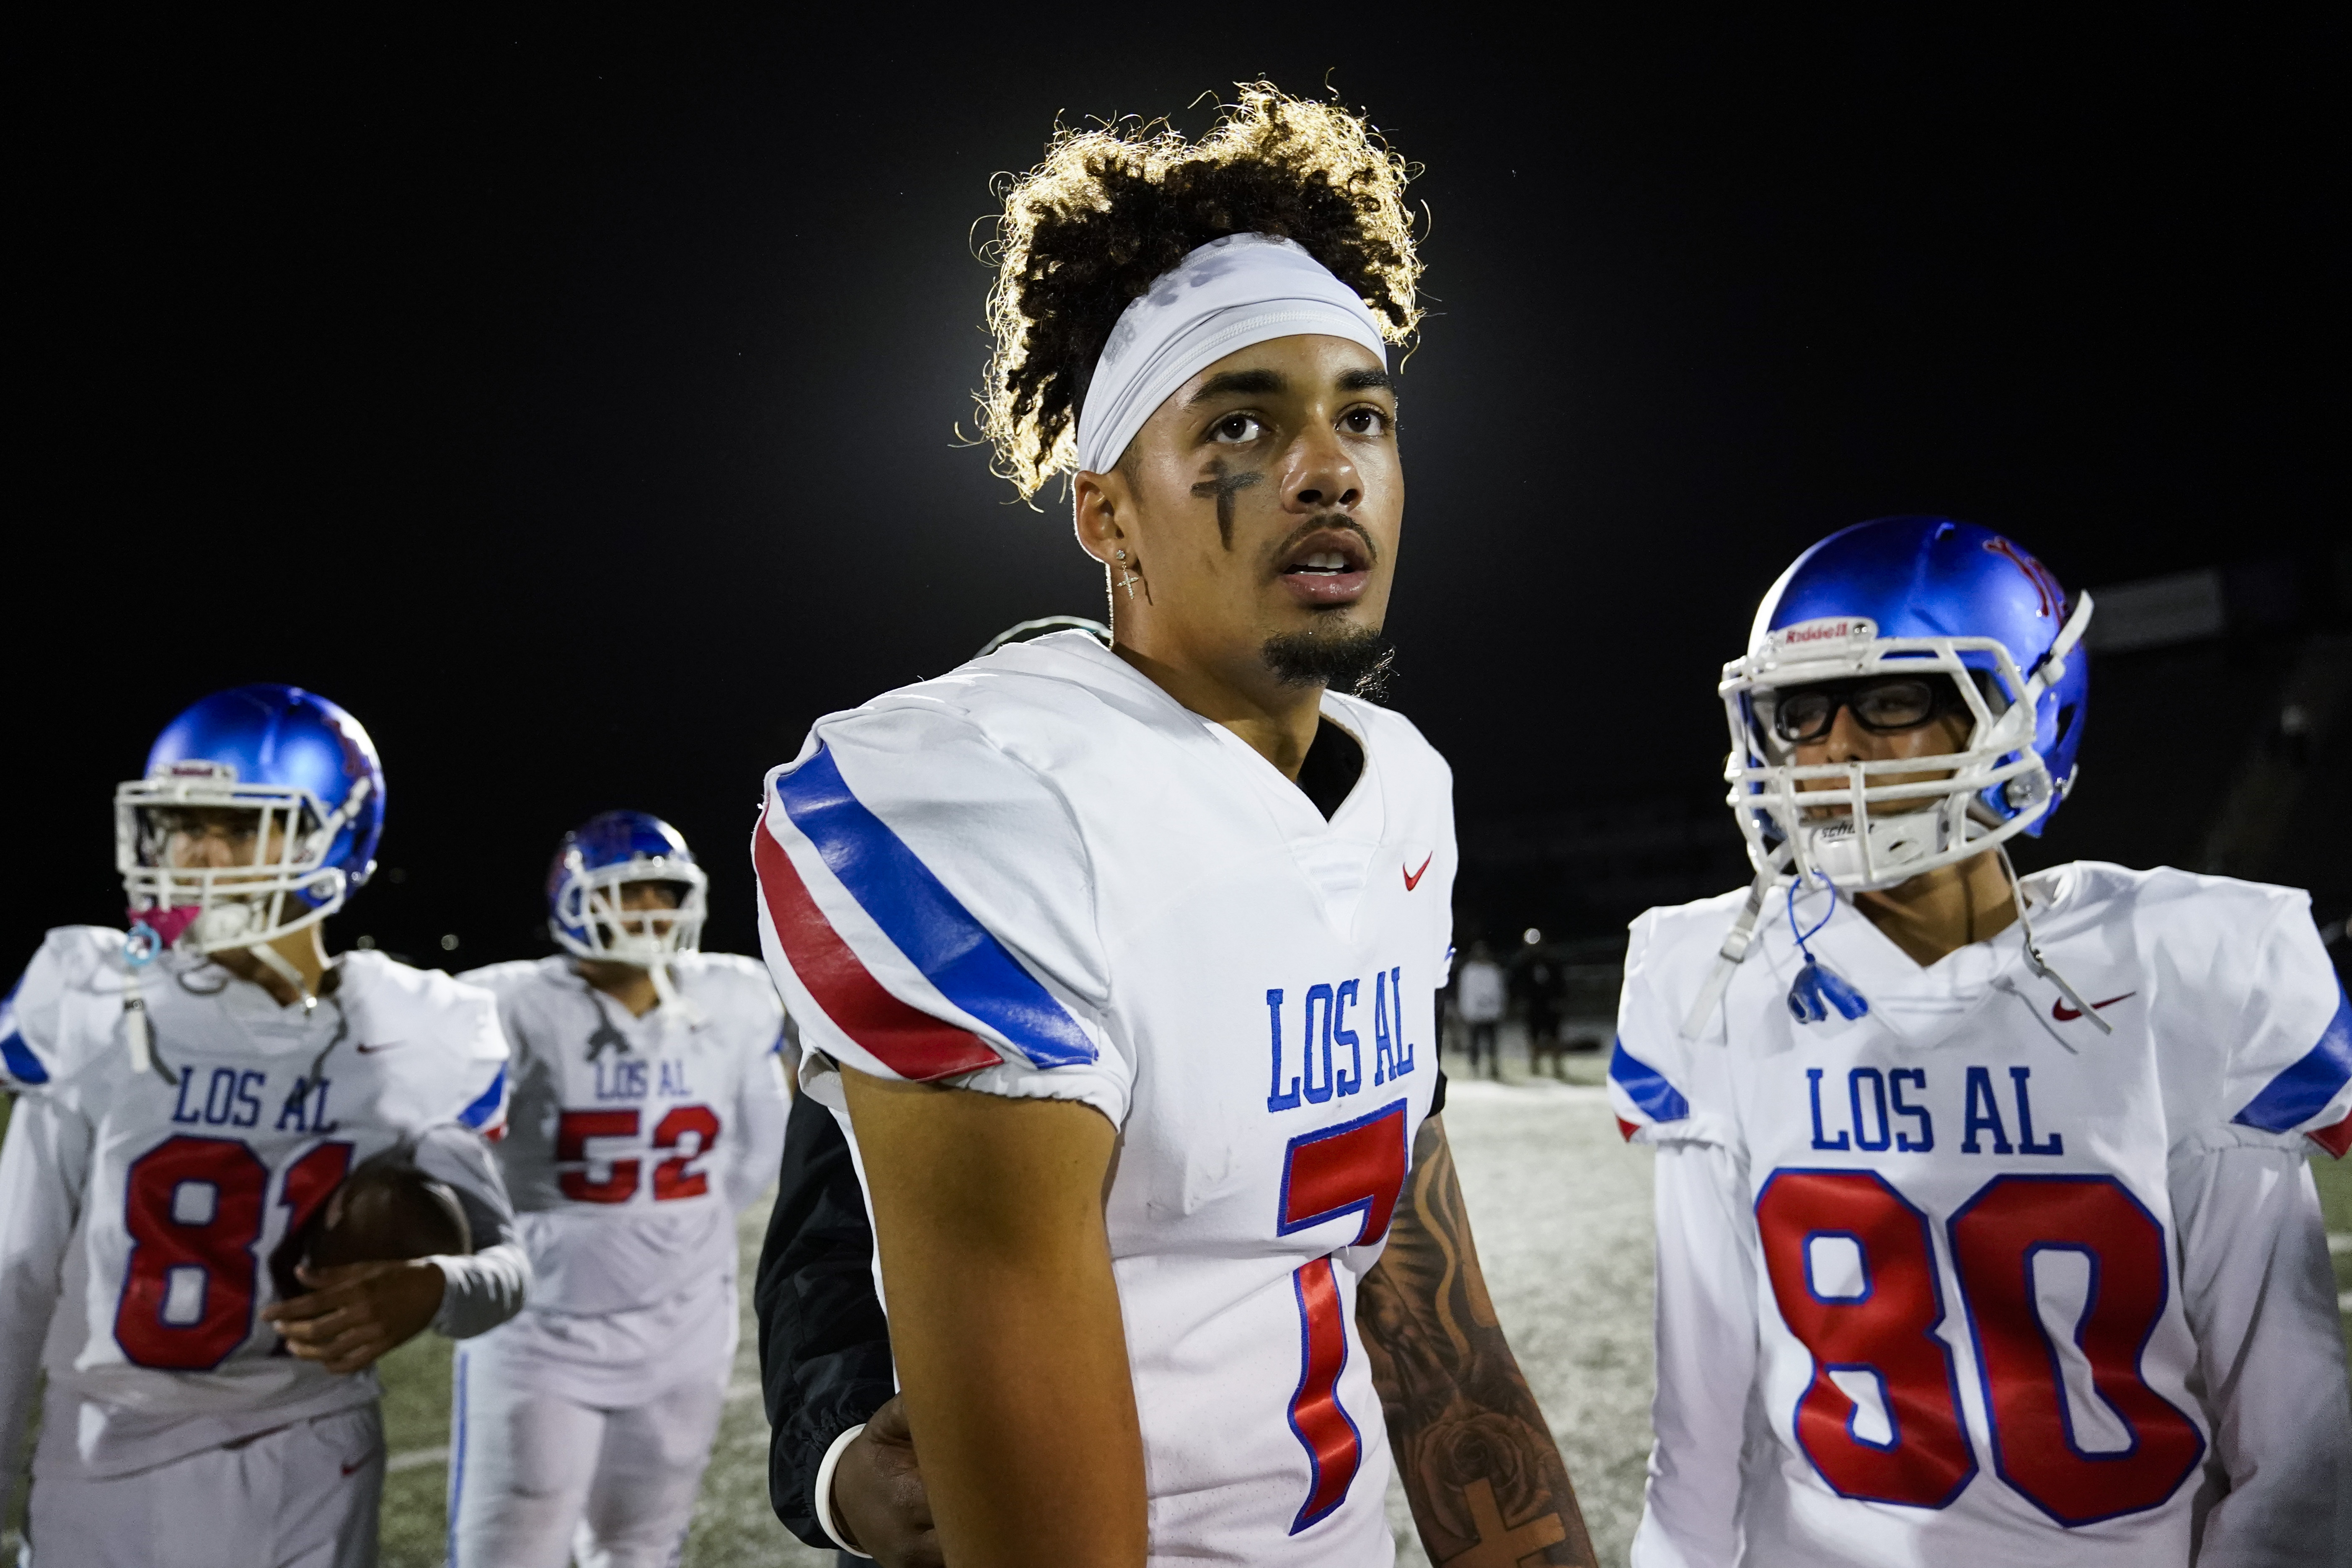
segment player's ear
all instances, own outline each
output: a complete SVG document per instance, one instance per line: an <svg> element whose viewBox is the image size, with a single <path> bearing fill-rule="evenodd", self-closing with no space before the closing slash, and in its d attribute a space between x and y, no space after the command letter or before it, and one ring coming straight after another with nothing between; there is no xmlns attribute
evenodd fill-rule
<svg viewBox="0 0 2352 1568"><path fill-rule="evenodd" d="M1126 475L1117 468L1107 473L1080 472L1072 480L1074 531L1082 549L1106 566L1117 560L1117 551L1134 548L1124 525L1131 515L1133 498Z"/></svg>

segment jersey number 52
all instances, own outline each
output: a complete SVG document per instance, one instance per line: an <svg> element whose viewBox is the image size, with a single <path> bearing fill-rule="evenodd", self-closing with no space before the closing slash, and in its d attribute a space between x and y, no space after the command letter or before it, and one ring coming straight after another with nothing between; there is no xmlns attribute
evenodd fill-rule
<svg viewBox="0 0 2352 1568"><path fill-rule="evenodd" d="M1945 1227L1977 1355L1996 1469L2006 1483L2062 1526L2077 1527L2155 1507L2168 1500L2201 1460L2205 1441L2192 1422L2144 1381L2139 1358L2167 1304L2169 1265L2162 1226L2123 1185L2107 1175L2005 1175L1990 1180L1954 1212ZM1756 1205L1764 1258L1782 1320L1813 1356L1813 1373L1793 1412L1796 1440L1828 1484L1844 1497L1938 1510L1955 1500L1977 1472L1950 1349L1937 1331L1946 1313L1928 1218L1875 1172L1780 1169L1768 1180ZM2036 1271L2058 1258L2085 1289L2074 1322L2053 1324ZM1882 1415L1864 1430L1863 1408L1837 1378L1876 1391ZM1843 1254L1843 1265L1817 1277L1823 1241ZM2109 1430L2094 1442L2077 1423L2100 1418Z"/></svg>
<svg viewBox="0 0 2352 1568"><path fill-rule="evenodd" d="M559 1173L559 1186L565 1196L581 1203L625 1204L639 1190L640 1161L633 1158L613 1158L602 1178L590 1173L587 1143L591 1138L635 1138L640 1132L640 1110L632 1108L562 1111L557 1130L557 1161L569 1167ZM654 1167L652 1185L655 1201L671 1201L703 1195L709 1189L709 1174L695 1164L712 1151L720 1131L719 1118L709 1107L698 1104L672 1107L654 1128L650 1148L670 1153Z"/></svg>

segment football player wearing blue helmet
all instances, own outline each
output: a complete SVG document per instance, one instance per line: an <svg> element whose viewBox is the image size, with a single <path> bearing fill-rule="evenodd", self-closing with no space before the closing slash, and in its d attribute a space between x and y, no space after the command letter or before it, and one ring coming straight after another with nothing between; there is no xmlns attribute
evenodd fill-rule
<svg viewBox="0 0 2352 1568"><path fill-rule="evenodd" d="M593 986L613 995L639 1016L657 1003L676 1003L670 967L677 954L698 952L707 913L708 879L677 829L656 816L635 811L607 811L562 837L546 881L550 932Z"/></svg>
<svg viewBox="0 0 2352 1568"><path fill-rule="evenodd" d="M498 1149L537 1281L530 1305L511 1322L459 1351L453 1403L450 1552L452 1568L558 1568L573 1558L612 1568L662 1568L677 1560L721 1412L738 1328L736 1218L777 1176L788 1107L782 1007L762 965L748 958L700 952L708 879L682 835L645 812L610 811L562 837L547 878L549 928L562 952L480 969L464 977L492 991L514 1053L511 1131Z"/></svg>
<svg viewBox="0 0 2352 1568"><path fill-rule="evenodd" d="M372 1563L384 1459L373 1363L429 1325L457 1338L483 1332L519 1309L530 1278L503 1185L482 1137L502 1125L508 1054L489 994L367 951L331 958L320 925L367 877L383 821L383 775L367 732L336 704L291 686L257 685L213 694L175 718L152 748L144 775L117 790L117 861L130 901L129 931L85 926L54 930L0 1010L0 1087L17 1096L0 1161L0 1454L18 1454L38 1373L47 1374L26 1533L42 1563L277 1564ZM457 1255L310 1268L301 1259L344 1173L382 1154L414 1165L456 1193L475 1249Z"/></svg>
<svg viewBox="0 0 2352 1568"><path fill-rule="evenodd" d="M1748 1560L1834 1564L2039 1558L2073 1563L2336 1563L2352 1534L2352 1433L2332 1275L2305 1142L2341 1155L2352 1142L2352 1016L2299 890L2083 861L2020 879L2006 846L2046 828L2075 782L2089 685L2081 640L2092 605L2011 539L1949 519L1899 516L1851 527L1808 550L1773 586L1720 687L1731 726L1730 800L1758 873L1752 888L1634 921L1609 1089L1626 1135L1657 1148L1657 1435L1633 1561L1642 1568Z"/></svg>
<svg viewBox="0 0 2352 1568"><path fill-rule="evenodd" d="M373 742L352 716L330 701L295 688L256 686L214 693L184 711L156 738L142 777L118 786L115 801L117 868L124 882L133 942L152 952L168 947L205 957L282 995L313 997L327 968L320 927L373 871L384 806L384 778Z"/></svg>

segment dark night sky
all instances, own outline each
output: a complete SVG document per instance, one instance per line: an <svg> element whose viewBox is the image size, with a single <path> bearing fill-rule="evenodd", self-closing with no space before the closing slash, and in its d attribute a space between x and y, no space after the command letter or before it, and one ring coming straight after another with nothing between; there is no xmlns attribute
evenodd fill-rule
<svg viewBox="0 0 2352 1568"><path fill-rule="evenodd" d="M257 678L311 685L356 711L383 748L390 782L386 869L334 929L439 962L438 933L462 935L461 963L541 951L538 880L556 835L596 808L628 803L677 821L716 872L713 947L751 948L746 837L761 776L821 713L957 663L1002 625L1038 613L1099 613L1100 584L1056 507L1029 512L954 437L984 352L971 226L991 213L990 174L1033 163L1055 116L1170 111L1259 71L1298 91L1328 79L1425 168L1431 322L1402 381L1412 499L1392 626L1403 651L1393 698L1454 760L1464 815L1708 790L1722 742L1712 680L1778 567L1822 531L1893 510L1944 510L2015 533L2080 585L2305 549L2341 527L2336 321L2334 37L2175 5L2059 34L2043 20L1936 32L1817 20L1531 34L1342 8L1276 28L1239 12L1154 11L1150 31L1059 12L890 13L861 34L716 22L57 37L18 57L48 104L19 131L17 571L12 577L19 729L5 768L35 872L6 917L17 953L59 920L116 920L107 802L168 716L207 689Z"/></svg>

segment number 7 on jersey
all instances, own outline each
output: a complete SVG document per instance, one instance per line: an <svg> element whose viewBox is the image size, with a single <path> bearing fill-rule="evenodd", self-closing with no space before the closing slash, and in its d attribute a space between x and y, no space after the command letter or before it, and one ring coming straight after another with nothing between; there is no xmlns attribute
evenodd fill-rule
<svg viewBox="0 0 2352 1568"><path fill-rule="evenodd" d="M1300 1134L1286 1148L1276 1235L1286 1236L1356 1212L1362 1221L1349 1246L1370 1245L1384 1237L1409 1166L1405 1100L1400 1100L1353 1121ZM1338 1383L1346 1364L1348 1342L1342 1300L1330 1254L1295 1269L1292 1281L1301 1320L1301 1376L1288 1406L1288 1422L1308 1456L1311 1481L1289 1533L1296 1535L1326 1517L1344 1500L1362 1459L1361 1433L1338 1398Z"/></svg>

